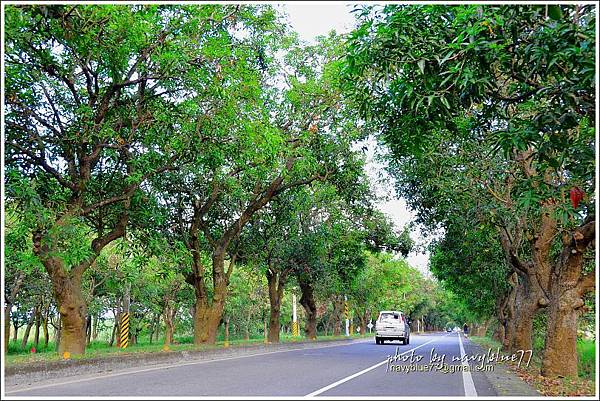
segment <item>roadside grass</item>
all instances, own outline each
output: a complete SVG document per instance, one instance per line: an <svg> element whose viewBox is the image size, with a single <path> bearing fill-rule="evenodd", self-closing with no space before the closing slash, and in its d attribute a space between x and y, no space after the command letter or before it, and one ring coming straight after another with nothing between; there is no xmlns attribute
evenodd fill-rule
<svg viewBox="0 0 600 401"><path fill-rule="evenodd" d="M577 342L578 362L578 370L579 376L587 379L594 380L595 376L596 363L595 358L595 354L596 348L594 340L583 340Z"/></svg>
<svg viewBox="0 0 600 401"><path fill-rule="evenodd" d="M521 366L517 366L516 362L510 362L506 365L517 374L522 379L537 389L542 395L555 397L560 396L593 396L595 393L595 341L591 340L578 340L577 344L578 362L578 377L552 378L547 378L540 375L542 355L543 342L540 347L539 341L534 341L534 351L529 367ZM495 350L502 345L500 343L488 337L473 337L468 338L485 349L489 348ZM500 351L506 356L508 353Z"/></svg>
<svg viewBox="0 0 600 401"><path fill-rule="evenodd" d="M146 341L141 341L124 349L108 345L107 341L92 341L86 348L85 355L71 355L70 359L89 359L99 357L116 357L139 353L153 353L158 352L212 350L224 348L224 343L222 339L211 345L194 345L192 336L177 337L175 342L169 346L168 350L164 350L163 341L150 343ZM58 361L64 358L56 352L55 342L49 342L48 347L42 345L36 348L36 353L31 353L30 349L34 346L33 342L28 343L26 347L22 348L19 342L10 341L8 351L5 355L5 365L26 364L40 362ZM249 339L229 339L229 347L240 347L265 343L263 336ZM295 337L283 334L280 338L280 343L301 342L310 341L304 337ZM321 342L347 338L344 336L318 336L315 341ZM363 336L354 334L351 338L355 339L372 337L371 333Z"/></svg>

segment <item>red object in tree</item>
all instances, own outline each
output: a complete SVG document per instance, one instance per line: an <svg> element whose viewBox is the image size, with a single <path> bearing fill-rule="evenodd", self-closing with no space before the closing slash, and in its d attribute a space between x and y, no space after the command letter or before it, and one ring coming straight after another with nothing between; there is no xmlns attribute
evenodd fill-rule
<svg viewBox="0 0 600 401"><path fill-rule="evenodd" d="M570 196L571 202L573 206L575 209L577 208L579 203L583 198L584 194L585 194L583 190L582 190L578 187L573 187L570 191Z"/></svg>
<svg viewBox="0 0 600 401"><path fill-rule="evenodd" d="M30 351L32 353L36 353L36 348L34 347L32 347Z"/></svg>

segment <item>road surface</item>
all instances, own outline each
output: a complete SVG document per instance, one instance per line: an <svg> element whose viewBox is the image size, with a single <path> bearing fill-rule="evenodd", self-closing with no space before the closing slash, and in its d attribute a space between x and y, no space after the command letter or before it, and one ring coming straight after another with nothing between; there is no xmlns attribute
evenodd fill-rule
<svg viewBox="0 0 600 401"><path fill-rule="evenodd" d="M377 346L373 339L342 345L326 345L320 348L304 349L293 349L258 355L235 356L220 360L188 362L167 367L143 367L133 370L84 376L67 377L58 381L34 383L5 389L5 395L10 397L27 396L207 396L367 396L492 396L497 395L484 373L473 369L469 372L451 370L464 364L459 360L461 355L481 354L481 350L457 333L434 333L425 335L412 335L410 345L401 345L396 341ZM433 354L440 356L445 355L446 368L442 371L429 364ZM433 371L425 372L426 366L433 367Z"/></svg>

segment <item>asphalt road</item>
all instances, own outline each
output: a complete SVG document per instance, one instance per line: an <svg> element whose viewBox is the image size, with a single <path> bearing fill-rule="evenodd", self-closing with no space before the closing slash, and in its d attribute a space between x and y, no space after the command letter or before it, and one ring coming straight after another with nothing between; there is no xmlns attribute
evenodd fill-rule
<svg viewBox="0 0 600 401"><path fill-rule="evenodd" d="M471 372L453 371L458 366L464 365L460 360L451 359L482 352L466 339L456 333L438 333L425 335L412 335L410 345L401 345L396 341L377 346L374 340L358 341L348 345L326 345L321 348L288 350L258 355L248 355L218 360L189 362L165 367L142 367L126 371L68 378L25 386L6 388L5 395L10 397L27 396L251 396L463 396L494 396L496 393L484 373L474 369L476 362L471 362ZM432 353L445 358L446 368L431 363ZM421 371L430 367L430 372Z"/></svg>

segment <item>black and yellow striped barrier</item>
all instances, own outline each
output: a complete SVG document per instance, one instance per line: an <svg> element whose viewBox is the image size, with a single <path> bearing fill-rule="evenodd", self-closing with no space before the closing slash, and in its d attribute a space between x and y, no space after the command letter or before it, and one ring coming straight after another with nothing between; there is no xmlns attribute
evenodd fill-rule
<svg viewBox="0 0 600 401"><path fill-rule="evenodd" d="M128 346L129 338L129 331L130 317L129 313L125 312L122 315L120 331L120 346L123 350L124 349Z"/></svg>
<svg viewBox="0 0 600 401"><path fill-rule="evenodd" d="M345 302L344 308L345 318L348 319L349 319L349 313L348 302Z"/></svg>
<svg viewBox="0 0 600 401"><path fill-rule="evenodd" d="M292 324L292 335L295 336L299 336L299 326L297 321L294 321Z"/></svg>

